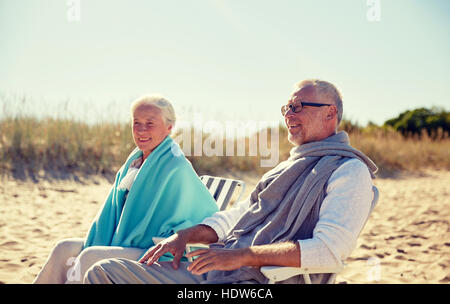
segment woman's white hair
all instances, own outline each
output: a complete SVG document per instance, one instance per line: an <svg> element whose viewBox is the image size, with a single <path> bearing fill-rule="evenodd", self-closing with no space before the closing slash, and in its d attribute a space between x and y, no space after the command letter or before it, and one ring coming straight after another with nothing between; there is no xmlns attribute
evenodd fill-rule
<svg viewBox="0 0 450 304"><path fill-rule="evenodd" d="M175 111L171 103L167 99L162 96L158 95L146 95L139 98L132 102L130 109L132 115L137 107L143 105L147 105L154 106L161 110L162 116L165 121L166 125L170 125L174 126L176 121Z"/></svg>

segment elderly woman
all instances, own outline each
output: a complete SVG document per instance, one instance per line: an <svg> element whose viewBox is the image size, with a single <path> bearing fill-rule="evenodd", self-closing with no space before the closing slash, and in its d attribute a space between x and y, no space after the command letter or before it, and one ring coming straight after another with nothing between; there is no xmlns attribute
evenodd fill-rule
<svg viewBox="0 0 450 304"><path fill-rule="evenodd" d="M172 105L164 98L157 96L146 96L134 101L131 107L133 139L137 147L130 155L117 174L114 184L103 206L97 215L84 239L75 238L62 240L56 244L43 268L33 283L78 283L82 281L84 274L89 267L101 259L117 257L138 260L153 244L152 237L166 237L181 229L195 225L218 210L216 203L191 166L182 153L179 147L169 136L175 122L175 116ZM171 259L171 256L164 256L163 260Z"/></svg>

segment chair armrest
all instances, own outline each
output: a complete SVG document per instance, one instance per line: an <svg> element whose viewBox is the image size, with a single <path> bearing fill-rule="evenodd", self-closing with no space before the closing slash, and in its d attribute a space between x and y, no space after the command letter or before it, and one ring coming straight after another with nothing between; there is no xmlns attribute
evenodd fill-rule
<svg viewBox="0 0 450 304"><path fill-rule="evenodd" d="M205 248L209 248L209 246L205 244L201 243L189 243L185 246L190 247L196 247ZM152 239L155 245L159 243L165 239L167 238L161 237L152 237Z"/></svg>
<svg viewBox="0 0 450 304"><path fill-rule="evenodd" d="M307 268L295 267L273 266L264 266L259 269L269 280L273 282L282 281L290 278L297 275L305 275L321 273L338 273L342 271L343 267L344 266L325 268L327 267L319 268Z"/></svg>
<svg viewBox="0 0 450 304"><path fill-rule="evenodd" d="M187 244L186 245L186 254L194 250L192 249L201 249L205 248L206 250L210 246L202 243L189 243ZM152 237L152 239L155 245L159 243L165 239L164 237ZM192 262L193 260L193 258L188 258L188 261Z"/></svg>

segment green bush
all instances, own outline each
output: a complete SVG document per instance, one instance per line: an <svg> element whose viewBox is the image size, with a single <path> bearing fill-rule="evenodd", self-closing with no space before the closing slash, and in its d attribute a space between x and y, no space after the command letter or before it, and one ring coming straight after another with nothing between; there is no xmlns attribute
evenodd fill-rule
<svg viewBox="0 0 450 304"><path fill-rule="evenodd" d="M397 117L386 121L384 126L389 126L400 132L405 136L413 135L422 136L423 132L426 132L428 136L434 139L441 139L450 133L450 113L441 108L434 108L430 109L424 108L420 108L413 110L409 110L402 113Z"/></svg>

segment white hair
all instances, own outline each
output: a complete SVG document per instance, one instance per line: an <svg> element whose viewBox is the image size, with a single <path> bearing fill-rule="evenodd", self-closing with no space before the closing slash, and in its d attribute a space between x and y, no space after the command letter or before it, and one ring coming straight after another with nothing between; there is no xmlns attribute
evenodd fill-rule
<svg viewBox="0 0 450 304"><path fill-rule="evenodd" d="M335 105L337 110L337 125L339 125L342 119L343 115L343 107L342 96L338 89L332 84L326 81L321 80L317 79L308 79L300 82L296 84L296 87L300 88L311 85L316 88L318 95L325 96L331 98Z"/></svg>
<svg viewBox="0 0 450 304"><path fill-rule="evenodd" d="M130 109L133 116L134 111L138 106L145 105L154 106L161 110L162 116L165 121L166 125L170 125L174 126L176 121L175 111L171 103L165 98L159 95L146 95L139 98L132 102Z"/></svg>

